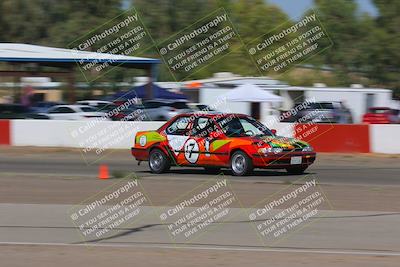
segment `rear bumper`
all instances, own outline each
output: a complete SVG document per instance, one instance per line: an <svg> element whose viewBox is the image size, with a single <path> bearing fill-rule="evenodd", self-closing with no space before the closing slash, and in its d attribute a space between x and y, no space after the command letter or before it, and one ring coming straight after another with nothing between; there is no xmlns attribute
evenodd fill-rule
<svg viewBox="0 0 400 267"><path fill-rule="evenodd" d="M276 169L294 167L307 167L315 161L316 157L316 152L284 152L282 153L273 154L265 155L257 154L253 154L253 163L254 167L261 168L267 168ZM291 157L299 157L301 156L301 164L291 164Z"/></svg>

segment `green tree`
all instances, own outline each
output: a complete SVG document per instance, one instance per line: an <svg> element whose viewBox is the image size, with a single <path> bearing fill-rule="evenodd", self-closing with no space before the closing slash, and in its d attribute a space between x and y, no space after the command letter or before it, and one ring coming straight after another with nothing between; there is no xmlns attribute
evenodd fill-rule
<svg viewBox="0 0 400 267"><path fill-rule="evenodd" d="M380 84L382 84L391 88L395 88L400 89L400 74L399 76L400 69L399 65L400 59L400 2L393 0L373 0L379 11L379 15L375 21L375 26L371 32L370 30L369 43L369 49L368 53L369 57L369 63L373 66L369 70L369 75L375 79ZM400 95L400 91L397 90L398 97Z"/></svg>
<svg viewBox="0 0 400 267"><path fill-rule="evenodd" d="M347 85L351 82L349 74L351 70L354 70L359 62L360 52L359 46L363 36L361 31L359 18L357 14L357 5L354 0L316 0L317 15L327 32L333 43L332 49L325 50L321 56L325 64L330 66L335 69L339 85Z"/></svg>

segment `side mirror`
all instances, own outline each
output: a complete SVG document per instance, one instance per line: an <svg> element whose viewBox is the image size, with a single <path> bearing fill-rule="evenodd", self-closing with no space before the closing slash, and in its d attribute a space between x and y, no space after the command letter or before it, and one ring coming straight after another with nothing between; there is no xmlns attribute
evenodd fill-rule
<svg viewBox="0 0 400 267"><path fill-rule="evenodd" d="M277 132L277 130L275 129L271 129L271 131L275 136Z"/></svg>

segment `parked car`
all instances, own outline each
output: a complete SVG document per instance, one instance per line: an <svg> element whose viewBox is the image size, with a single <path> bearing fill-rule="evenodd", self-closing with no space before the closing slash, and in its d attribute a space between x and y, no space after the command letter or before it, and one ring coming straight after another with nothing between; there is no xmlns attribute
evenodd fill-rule
<svg viewBox="0 0 400 267"><path fill-rule="evenodd" d="M200 113L205 113L214 112L217 111L211 108L207 105L198 103L188 103L189 108L191 109L195 112Z"/></svg>
<svg viewBox="0 0 400 267"><path fill-rule="evenodd" d="M31 109L22 105L18 104L0 104L0 119L49 119L49 117L43 114L38 114L36 113Z"/></svg>
<svg viewBox="0 0 400 267"><path fill-rule="evenodd" d="M188 106L186 101L176 100L150 100L142 102L144 103L137 107L142 108L147 120L156 120L161 121L168 120L177 115L183 113L189 112L193 111Z"/></svg>
<svg viewBox="0 0 400 267"><path fill-rule="evenodd" d="M111 120L103 116L106 114L103 112L98 112L96 108L84 105L58 105L60 106L55 106L49 109L46 115L50 117L50 119L67 120L87 120L104 117L104 120Z"/></svg>
<svg viewBox="0 0 400 267"><path fill-rule="evenodd" d="M110 101L98 100L83 100L81 101L77 101L76 104L79 105L87 105L93 107L94 107L99 110L100 110L110 105L112 106L115 105L114 103Z"/></svg>
<svg viewBox="0 0 400 267"><path fill-rule="evenodd" d="M363 123L374 124L395 124L400 123L400 121L399 110L388 108L390 107L371 107L373 108L369 108L367 113L363 115L363 119L362 121Z"/></svg>
<svg viewBox="0 0 400 267"><path fill-rule="evenodd" d="M243 176L251 173L254 168L285 169L292 174L301 174L315 161L316 153L309 144L298 139L276 136L274 132L253 118L242 114L203 114L192 119L193 113L177 115L157 130L153 131L141 131L136 134L134 144L130 151L137 161L148 161L150 170L154 173L161 173L166 171L172 166L204 167L207 172L219 172L220 168L230 168L234 176Z"/></svg>
<svg viewBox="0 0 400 267"><path fill-rule="evenodd" d="M338 101L334 101L330 102L326 101L320 102L314 102L310 103L303 107L303 103L297 103L292 110L282 112L283 117L282 122L298 122L303 123L307 122L320 123L353 123L353 120L351 112L342 102Z"/></svg>
<svg viewBox="0 0 400 267"><path fill-rule="evenodd" d="M94 108L99 112L106 113L110 113L110 116L109 116L111 120L116 121L122 120L125 116L124 111L122 110L118 110L118 105L113 102L109 101L99 100L84 100L80 101L77 101L76 104L81 105L86 105Z"/></svg>
<svg viewBox="0 0 400 267"><path fill-rule="evenodd" d="M47 101L40 101L42 102L37 102L32 105L31 110L37 113L45 113L52 107L58 105L62 105L66 104L61 102Z"/></svg>

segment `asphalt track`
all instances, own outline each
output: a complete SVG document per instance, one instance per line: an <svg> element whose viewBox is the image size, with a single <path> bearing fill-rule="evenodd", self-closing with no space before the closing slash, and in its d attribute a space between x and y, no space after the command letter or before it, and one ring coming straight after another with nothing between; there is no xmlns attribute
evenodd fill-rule
<svg viewBox="0 0 400 267"><path fill-rule="evenodd" d="M146 164L138 166L127 151L117 151L101 158L93 156L83 157L78 150L19 148L0 150L0 179L3 186L0 190L0 251L12 250L9 255L15 256L10 263L14 263L32 253L39 255L44 252L34 250L36 246L42 247L49 251L61 248L42 257L51 257L71 247L71 258L81 253L80 246L90 247L98 251L105 247L118 248L114 255L123 255L123 248L133 248L137 251L146 250L134 259L151 258L154 262L177 250L183 250L179 258L203 256L210 261L211 256L231 257L222 264L236 258L232 254L245 256L231 263L231 267L249 264L256 266L264 266L262 260L266 253L276 266L289 266L281 263L291 262L290 266L299 266L306 262L310 266L320 266L326 256L333 255L325 266L344 266L337 260L341 259L351 267L362 263L366 266L396 266L400 257L400 232L398 226L400 222L399 194L400 184L400 160L399 156L328 154L321 154L314 165L306 173L315 177L328 193L335 207L331 209L323 209L299 230L285 237L268 241L262 240L248 217L257 198L265 192L272 194L279 187L290 185L303 176L289 175L284 171L258 170L250 177L232 177L228 170L223 173L233 182L234 188L243 201L243 207L232 207L232 216L215 225L215 230L206 231L196 239L172 240L167 228L168 223L160 220L160 211L167 208L170 199L187 191L197 184L215 177L212 173L207 175L201 168L174 168L164 175L155 175L150 173ZM154 204L142 206L142 212L147 215L130 224L119 227L110 232L108 236L96 239L82 238L77 225L70 220L71 210L82 200L93 195L118 180L103 181L96 179L99 164L108 164L112 173L128 174L134 172L147 187ZM297 262L304 254L311 255L312 261ZM286 261L273 253L285 254ZM254 253L252 258L247 259L248 253ZM179 259L173 257L172 262L178 263ZM41 260L38 265L45 266Z"/></svg>
<svg viewBox="0 0 400 267"><path fill-rule="evenodd" d="M112 172L128 173L134 172L140 177L156 177L191 179L205 180L215 176L212 174L206 174L202 168L173 167L169 173L158 175L151 174L148 170L147 162L143 162L139 167L128 151L115 151L96 156L82 154L79 150L45 149L19 148L15 150L0 152L0 172L8 174L62 175L73 176L85 176L92 177L97 175L99 164L107 164ZM306 172L317 175L319 182L327 184L350 184L373 185L400 185L400 156L373 156L367 155L355 156L351 154L319 154L315 163ZM289 175L283 170L256 170L253 175L244 177L230 177L235 180L282 181L288 182L299 179L299 175ZM230 171L224 171L225 175L230 175Z"/></svg>

